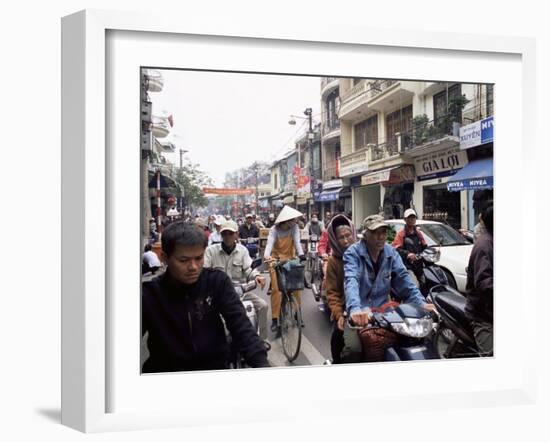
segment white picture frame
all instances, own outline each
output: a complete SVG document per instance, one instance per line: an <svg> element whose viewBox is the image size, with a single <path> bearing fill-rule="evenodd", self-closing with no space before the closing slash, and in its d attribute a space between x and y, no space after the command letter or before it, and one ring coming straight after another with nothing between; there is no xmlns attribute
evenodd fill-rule
<svg viewBox="0 0 550 442"><path fill-rule="evenodd" d="M283 52L294 46L299 51L355 51L370 50L391 58L405 57L409 50L421 57L470 57L482 65L491 56L512 67L510 86L520 77L520 90L510 91L521 110L521 119L514 128L504 124L499 128L499 121L506 122L506 110L499 105L498 82L496 88L496 150L512 142L519 142L521 155L534 157L535 47L532 39L501 36L497 38L475 35L382 30L334 26L327 30L281 23L272 24L245 22L212 23L207 20L182 20L172 17L93 10L86 10L64 18L62 24L62 324L62 423L84 432L95 432L147 428L253 422L316 416L333 403L336 414L347 415L407 410L414 404L416 410L509 404L534 404L536 383L534 363L535 321L526 321L522 328L524 343L516 352L517 362L513 361L509 346L516 342L506 323L512 312L509 301L496 302L496 347L501 356L486 360L455 362L442 361L404 366L399 364L363 366L272 369L227 373L184 374L142 377L135 373L130 376L148 394L159 394L148 404L136 404L136 408L114 405L111 396L120 383L132 387L120 373L112 375L118 369L119 351L114 354L111 342L113 319L119 314L110 297L113 286L111 268L119 259L110 244L117 241L115 196L110 193L117 184L118 153L109 151L107 146L116 142L118 133L107 131L107 119L118 118L108 106L112 77L106 75L108 66L120 52L109 52L109 35L139 36L141 43L153 38L156 44L166 38L173 45L188 38L203 45L202 39L215 38L216 42L227 46L248 45L244 50L261 51L264 44ZM487 384L472 381L470 388L463 385L427 388L420 383L406 388L398 381L382 390L367 384L344 390L339 397L314 395L313 383L326 378L333 380L344 375L350 379L359 379L366 372L375 378L382 370L399 380L405 371L415 377L436 363L452 377L479 368ZM283 402L264 399L245 415L227 415L227 406L245 404L225 382L229 375L233 381L251 380L259 384L289 382L303 390L302 399L282 407ZM203 401L197 389L188 392L194 406L172 405L165 389L189 383L196 385L205 382L231 397L231 402L220 398L214 403ZM496 181L504 189L495 191L497 219L500 199L517 196L525 207L536 207L536 192L521 185L511 189L497 175L509 169L504 156L495 155ZM504 260L499 261L497 240L496 290L520 290L522 305L531 305L536 292L533 278L519 278L507 286L498 282L510 267ZM453 80L489 82L491 76L482 71L459 76ZM209 59L200 68L238 69L229 62ZM407 79L422 78L422 66L415 63L412 55ZM534 212L518 210L518 232ZM246 64L249 70L261 70L270 64L251 59ZM526 262L531 246L524 240L518 262ZM335 66L331 72L308 72L316 75L345 74L345 68ZM309 65L295 60L293 72L306 73ZM140 137L137 118L120 126L135 126L135 136ZM504 377L489 380L489 372L504 371ZM523 309L515 312L515 319L519 321L529 313ZM529 170L529 162L521 162L523 174ZM137 248L124 256L132 262ZM132 318L131 337L136 322ZM131 279L132 273L121 272ZM501 227L496 223L496 236ZM165 398L166 406L158 405ZM377 72L383 76L383 66ZM133 354L124 360L133 360Z"/></svg>

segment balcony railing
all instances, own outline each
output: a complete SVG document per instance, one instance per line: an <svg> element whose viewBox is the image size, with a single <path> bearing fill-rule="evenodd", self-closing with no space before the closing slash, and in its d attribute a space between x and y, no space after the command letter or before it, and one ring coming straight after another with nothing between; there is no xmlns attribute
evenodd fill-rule
<svg viewBox="0 0 550 442"><path fill-rule="evenodd" d="M369 91L369 99L372 99L396 83L397 83L397 80L375 80L370 83Z"/></svg>
<svg viewBox="0 0 550 442"><path fill-rule="evenodd" d="M349 154L345 155L340 158L340 170L345 169L355 165L360 164L367 161L367 155L369 147L367 146Z"/></svg>
<svg viewBox="0 0 550 442"><path fill-rule="evenodd" d="M330 83L338 79L336 78L338 77L321 77L321 90L322 90Z"/></svg>
<svg viewBox="0 0 550 442"><path fill-rule="evenodd" d="M327 181L333 179L335 179L339 177L338 171L338 167L336 162L331 162L333 163L328 163L325 167L323 171L323 181Z"/></svg>
<svg viewBox="0 0 550 442"><path fill-rule="evenodd" d="M322 128L322 134L323 136L327 134L336 130L340 129L340 120L336 118L331 119L333 120L327 120L323 123Z"/></svg>
<svg viewBox="0 0 550 442"><path fill-rule="evenodd" d="M419 123L415 125L412 129L398 133L391 139L375 144L370 144L366 147L369 151L369 161L373 162L385 160L398 156L408 151L417 147L426 145L438 140L448 137L457 137L459 125L451 120L456 119L449 116L445 116L433 121L418 119Z"/></svg>
<svg viewBox="0 0 550 442"><path fill-rule="evenodd" d="M365 93L367 100L371 100L396 83L397 83L397 80L376 80L368 82L365 80L363 80L342 95L341 98L342 103L349 101L354 98Z"/></svg>
<svg viewBox="0 0 550 442"><path fill-rule="evenodd" d="M400 150L399 149L400 145L399 140L401 137L401 135L393 141L377 144L373 144L369 145L369 162L379 161L391 158L400 154Z"/></svg>

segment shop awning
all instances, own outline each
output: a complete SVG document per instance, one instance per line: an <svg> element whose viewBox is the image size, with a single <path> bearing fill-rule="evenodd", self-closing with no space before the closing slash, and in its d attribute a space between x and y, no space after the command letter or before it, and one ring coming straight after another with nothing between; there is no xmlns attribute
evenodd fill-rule
<svg viewBox="0 0 550 442"><path fill-rule="evenodd" d="M475 190L482 189L493 188L493 158L486 158L484 159L476 160L469 163L456 173L447 183L447 187L448 191Z"/></svg>
<svg viewBox="0 0 550 442"><path fill-rule="evenodd" d="M293 204L294 202L294 195L289 195L283 198L283 203L286 204Z"/></svg>
<svg viewBox="0 0 550 442"><path fill-rule="evenodd" d="M339 194L342 189L343 188L336 188L338 189L333 189L322 191L315 199L316 202L326 202L335 201L339 199Z"/></svg>
<svg viewBox="0 0 550 442"><path fill-rule="evenodd" d="M165 175L161 173L160 178L160 187L163 188L179 188L179 187L175 180L170 177ZM157 186L157 177L156 172L149 171L149 182L148 187L151 188L156 188Z"/></svg>
<svg viewBox="0 0 550 442"><path fill-rule="evenodd" d="M361 177L361 186L381 183L387 185L413 181L415 177L414 166L406 164L408 165L396 166L371 172Z"/></svg>

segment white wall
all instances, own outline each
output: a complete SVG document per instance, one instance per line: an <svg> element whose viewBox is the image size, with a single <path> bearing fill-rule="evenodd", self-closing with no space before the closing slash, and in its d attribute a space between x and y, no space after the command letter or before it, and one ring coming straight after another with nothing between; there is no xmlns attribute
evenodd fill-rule
<svg viewBox="0 0 550 442"><path fill-rule="evenodd" d="M272 4L241 0L231 1L185 2L129 0L46 1L3 2L0 28L2 51L2 105L0 109L3 132L1 147L3 155L1 182L5 195L2 214L3 247L2 260L2 368L0 380L2 423L0 427L0 439L7 441L40 440L75 441L89 438L59 425L60 393L60 122L60 17L84 8L106 8L128 10L151 10L188 17L198 13L216 20L230 20L234 17L245 17L251 21L264 19L315 23L329 35L333 21L356 28L363 26L392 29L421 29L444 32L456 32L538 37L538 106L540 142L538 147L541 154L544 146L542 135L548 119L547 103L549 96L550 33L545 3L533 0L516 3L466 0L457 2L395 0L391 5L392 14L379 14L371 21L376 7L370 2L357 2L279 1ZM515 439L541 441L548 437L547 421L548 415L544 408L549 406L548 355L542 351L535 357L542 376L539 382L539 405L520 407L503 404L499 407L428 413L418 410L406 415L370 416L363 422L356 422L368 439L380 439L391 427L407 440L425 440L426 435L444 434L446 441ZM95 436L94 440L108 441L245 440L257 434L260 441L272 441L277 439L283 426L265 424L248 427L240 426L120 433ZM320 411L318 422L288 422L285 431L315 441L338 440L351 437L354 425L327 423L325 414ZM533 173L533 188L545 189L546 174L541 171L546 161L538 161L539 173ZM531 274L542 275L547 260L540 256ZM408 428L417 428L419 424L429 430L405 435L398 432ZM548 223L539 222L533 238L542 237ZM541 297L536 311L548 311L548 297ZM546 211L545 221L549 218L547 203L537 209ZM495 87L496 103L504 103ZM548 337L548 330L540 327L540 333ZM541 285L541 294L548 291Z"/></svg>

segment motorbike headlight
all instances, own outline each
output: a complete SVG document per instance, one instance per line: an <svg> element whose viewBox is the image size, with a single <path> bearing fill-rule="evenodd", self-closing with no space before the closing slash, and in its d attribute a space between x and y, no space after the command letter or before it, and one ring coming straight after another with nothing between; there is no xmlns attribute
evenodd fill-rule
<svg viewBox="0 0 550 442"><path fill-rule="evenodd" d="M405 318L403 322L391 323L391 326L394 331L399 334L415 338L421 338L425 337L431 333L433 326L433 320L430 318Z"/></svg>

